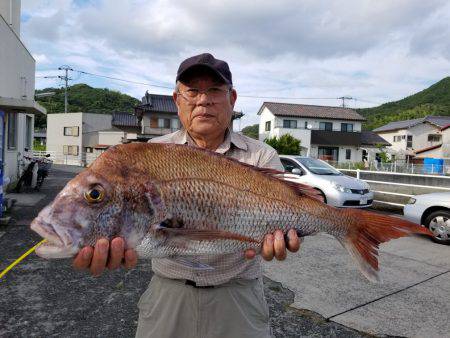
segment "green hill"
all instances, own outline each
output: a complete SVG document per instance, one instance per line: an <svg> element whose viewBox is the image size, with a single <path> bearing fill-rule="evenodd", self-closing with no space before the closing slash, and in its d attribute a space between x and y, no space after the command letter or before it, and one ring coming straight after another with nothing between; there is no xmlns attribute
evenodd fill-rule
<svg viewBox="0 0 450 338"><path fill-rule="evenodd" d="M375 108L358 109L359 113L364 116L367 120L363 127L366 130L371 130L378 127L393 121L405 120L423 117L429 115L435 115L446 116L450 115L450 77L446 77L428 88L424 90L398 101L386 103Z"/></svg>
<svg viewBox="0 0 450 338"><path fill-rule="evenodd" d="M116 111L129 112L133 112L133 107L139 104L140 100L125 94L104 88L94 88L84 84L76 84L68 88L68 112L77 112L100 113L110 114ZM55 92L55 95L36 99L40 104L46 108L48 113L64 113L64 89L58 88L46 88L41 90L36 90L36 94L48 92ZM46 123L46 117L41 115L36 115L35 126L37 128L45 127Z"/></svg>

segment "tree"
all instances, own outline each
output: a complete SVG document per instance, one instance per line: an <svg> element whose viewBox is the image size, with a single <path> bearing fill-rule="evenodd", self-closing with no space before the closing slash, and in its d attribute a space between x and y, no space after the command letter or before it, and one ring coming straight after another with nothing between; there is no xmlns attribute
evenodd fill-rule
<svg viewBox="0 0 450 338"><path fill-rule="evenodd" d="M253 124L255 125L248 126L242 129L242 133L247 136L256 139L258 139L259 135L259 124Z"/></svg>
<svg viewBox="0 0 450 338"><path fill-rule="evenodd" d="M278 153L278 154L289 155L296 155L300 154L300 141L289 134L284 134L286 135L283 135L279 138L275 137L269 138L264 141L266 143L273 147Z"/></svg>

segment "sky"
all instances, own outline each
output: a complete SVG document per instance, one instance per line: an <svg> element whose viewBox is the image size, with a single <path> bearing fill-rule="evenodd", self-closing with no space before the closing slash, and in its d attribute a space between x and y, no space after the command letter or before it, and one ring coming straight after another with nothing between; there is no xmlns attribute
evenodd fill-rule
<svg viewBox="0 0 450 338"><path fill-rule="evenodd" d="M228 61L233 75L233 82L238 94L235 110L242 111L245 115L238 124L238 129L258 122L257 112L264 101L286 102L335 106L342 104L338 97L351 96L353 100L346 100L346 105L351 108L370 107L411 95L450 75L450 2L445 0L330 0L288 0L266 1L236 0L219 1L119 0L22 0L21 27L21 38L36 60L36 89L63 86L62 80L44 77L64 74L57 68L65 64L72 68L70 84L86 83L92 86L117 90L140 99L147 89L150 93L171 94L178 66L185 58L205 52L212 53L216 58ZM78 73L82 71L137 82L131 83Z"/></svg>

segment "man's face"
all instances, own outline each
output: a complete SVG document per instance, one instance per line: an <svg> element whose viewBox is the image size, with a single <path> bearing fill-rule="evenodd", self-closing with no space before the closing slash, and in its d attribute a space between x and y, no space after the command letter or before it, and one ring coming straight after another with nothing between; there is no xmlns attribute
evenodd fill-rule
<svg viewBox="0 0 450 338"><path fill-rule="evenodd" d="M235 89L229 90L229 86L217 80L214 76L207 74L198 74L180 82L178 88L178 92L173 92L173 97L177 106L180 120L186 130L192 135L208 138L208 136L215 137L219 134L225 132L229 125L231 120L234 105L237 95ZM223 95L207 95L203 92L213 87L223 89ZM196 89L200 91L197 97L193 99L184 93L190 89Z"/></svg>

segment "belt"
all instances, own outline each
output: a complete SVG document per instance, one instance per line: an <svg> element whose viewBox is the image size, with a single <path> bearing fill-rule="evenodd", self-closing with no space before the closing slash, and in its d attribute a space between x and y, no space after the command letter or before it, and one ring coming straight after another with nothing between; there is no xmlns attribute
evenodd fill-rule
<svg viewBox="0 0 450 338"><path fill-rule="evenodd" d="M208 285L204 286L196 285L198 284L194 281L190 280L185 280L185 285L189 285L194 287L195 288L215 288L215 286L213 285Z"/></svg>

